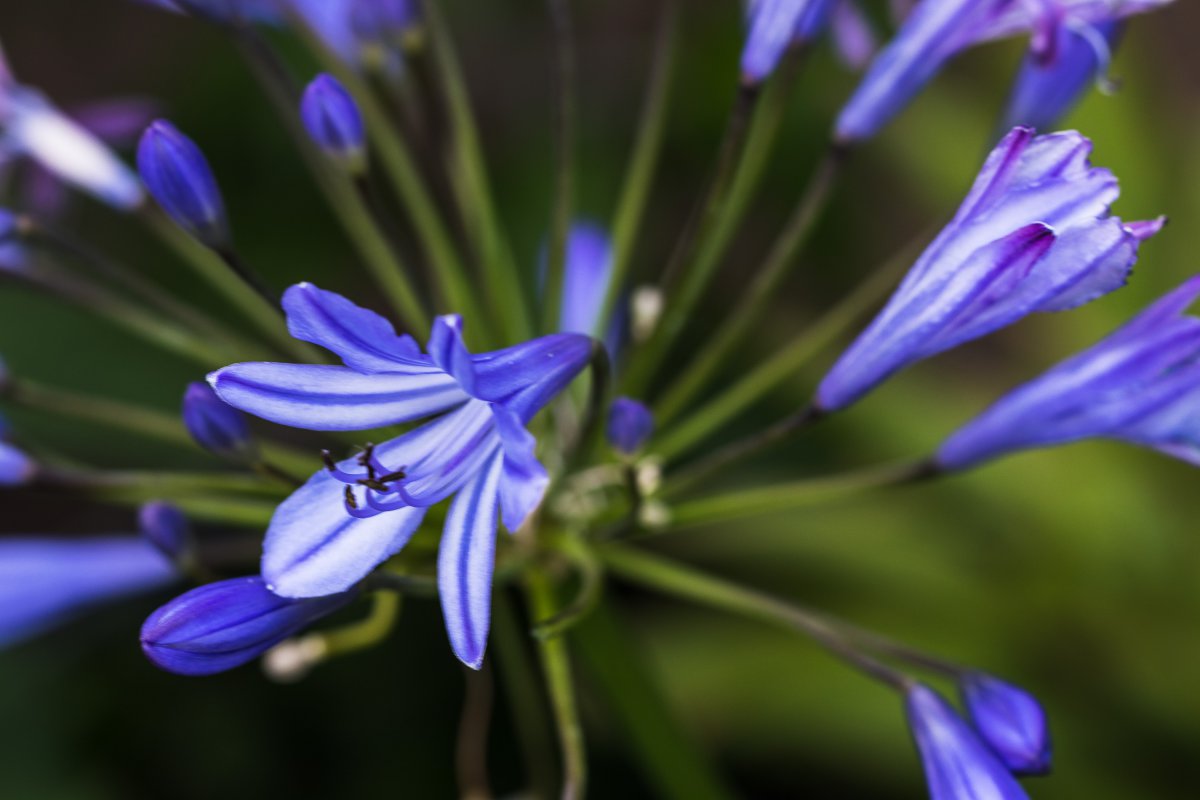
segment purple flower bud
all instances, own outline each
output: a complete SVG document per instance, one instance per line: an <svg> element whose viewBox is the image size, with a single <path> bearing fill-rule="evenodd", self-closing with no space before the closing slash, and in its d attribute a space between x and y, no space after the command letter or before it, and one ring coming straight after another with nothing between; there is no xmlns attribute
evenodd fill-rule
<svg viewBox="0 0 1200 800"><path fill-rule="evenodd" d="M173 600L153 613L143 625L140 638L143 651L156 666L173 673L194 676L217 674L249 662L283 640L349 603L358 594L354 590L324 597L299 600L282 598L270 592L260 576L227 580L198 587Z"/></svg>
<svg viewBox="0 0 1200 800"><path fill-rule="evenodd" d="M366 136L365 125L357 103L341 83L328 74L321 74L308 85L301 102L301 117L313 141L327 154L344 162L349 169L356 171L361 169L365 160Z"/></svg>
<svg viewBox="0 0 1200 800"><path fill-rule="evenodd" d="M749 29L741 60L742 79L748 85L758 85L772 74L789 46L814 39L821 34L828 23L834 0L752 0L748 11Z"/></svg>
<svg viewBox="0 0 1200 800"><path fill-rule="evenodd" d="M1048 773L1051 769L1052 751L1049 730L1044 710L1036 699L1021 688L981 673L970 673L963 678L960 684L963 700L973 725L981 737L991 748L1010 771L1020 775L1039 775Z"/></svg>
<svg viewBox="0 0 1200 800"><path fill-rule="evenodd" d="M0 442L0 487L13 487L25 485L35 477L37 469L35 462L19 449L9 444Z"/></svg>
<svg viewBox="0 0 1200 800"><path fill-rule="evenodd" d="M626 397L618 397L613 402L608 416L607 435L609 443L618 451L626 455L632 455L640 449L654 431L654 421L652 413L644 404Z"/></svg>
<svg viewBox="0 0 1200 800"><path fill-rule="evenodd" d="M968 800L972 798L987 798L991 800L1027 800L1028 796L1009 771L951 706L936 693L925 686L918 685L909 690L906 701L908 723L922 761L931 800Z"/></svg>
<svg viewBox="0 0 1200 800"><path fill-rule="evenodd" d="M189 522L181 509L170 503L162 501L153 501L143 505L139 511L139 527L142 535L172 560L177 561L186 556L190 549L191 532Z"/></svg>
<svg viewBox="0 0 1200 800"><path fill-rule="evenodd" d="M365 43L397 42L414 29L420 22L418 10L413 0L349 0L351 26L358 39Z"/></svg>
<svg viewBox="0 0 1200 800"><path fill-rule="evenodd" d="M158 120L147 128L140 141L137 157L139 171L148 189L165 212L181 227L203 244L214 249L229 246L230 235L223 200L214 176L205 157L197 145L165 120Z"/></svg>
<svg viewBox="0 0 1200 800"><path fill-rule="evenodd" d="M182 414L185 425L192 437L200 446L217 455L236 458L244 457L251 453L254 447L248 424L244 415L221 400L209 385L201 382L194 382L189 385L183 399Z"/></svg>

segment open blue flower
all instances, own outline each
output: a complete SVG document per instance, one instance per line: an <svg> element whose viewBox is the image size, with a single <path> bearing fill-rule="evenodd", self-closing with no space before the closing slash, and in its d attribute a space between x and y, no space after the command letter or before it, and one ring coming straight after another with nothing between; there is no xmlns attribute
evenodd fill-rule
<svg viewBox="0 0 1200 800"><path fill-rule="evenodd" d="M0 538L0 646L6 646L41 633L98 604L151 591L178 580L177 567L149 540L134 536L112 536L70 539L21 536Z"/></svg>
<svg viewBox="0 0 1200 800"><path fill-rule="evenodd" d="M903 108L959 52L980 43L1025 33L1032 35L1034 49L1044 59L1056 42L1059 28L1084 29L1161 7L1172 0L969 0L921 0L907 17L893 41L876 57L859 87L840 115L836 125L836 138L843 143L870 138Z"/></svg>
<svg viewBox="0 0 1200 800"><path fill-rule="evenodd" d="M472 354L465 348L458 316L437 318L425 355L410 336L398 336L385 318L307 283L290 288L283 299L293 336L325 347L341 357L346 367L247 362L221 369L208 377L217 394L231 406L281 424L315 430L359 431L424 419L430 420L400 436L319 472L279 507L267 532L262 569L272 591L286 597L314 597L344 592L405 545L430 507L453 496L440 548L438 571L440 595L452 648L462 661L475 668L481 664L488 630L497 511L510 531L518 529L540 502L549 478L534 454L536 442L524 426L588 364L593 340L580 334L554 334L495 352Z"/></svg>
<svg viewBox="0 0 1200 800"><path fill-rule="evenodd" d="M139 179L100 139L81 124L57 108L41 93L15 81L0 52L0 166L24 156L61 181L77 188L118 209L132 210L141 204L144 196Z"/></svg>
<svg viewBox="0 0 1200 800"><path fill-rule="evenodd" d="M941 446L936 459L944 469L962 469L1015 451L1067 443L1094 437L1113 438L1149 447L1200 466L1200 319L1182 314L1200 295L1200 276L1196 276L1158 301L1110 336L1001 399L987 411L954 434Z"/></svg>
<svg viewBox="0 0 1200 800"><path fill-rule="evenodd" d="M1011 132L989 156L977 180L953 220L919 258L881 313L847 350L820 385L815 403L824 412L845 408L894 373L911 364L1002 328L1034 312L1061 311L1079 306L1123 286L1135 262L1140 242L1158 232L1163 221L1125 223L1108 212L1119 193L1118 181L1110 171L1089 165L1091 142L1074 131L1036 137L1031 129L1019 128Z"/></svg>

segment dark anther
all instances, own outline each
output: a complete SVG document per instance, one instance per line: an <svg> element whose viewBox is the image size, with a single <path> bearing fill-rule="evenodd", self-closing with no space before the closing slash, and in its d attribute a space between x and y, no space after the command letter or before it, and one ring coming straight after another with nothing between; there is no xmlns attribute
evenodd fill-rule
<svg viewBox="0 0 1200 800"><path fill-rule="evenodd" d="M376 481L374 465L374 453L375 445L372 443L367 443L358 458L358 463L366 469L369 481Z"/></svg>
<svg viewBox="0 0 1200 800"><path fill-rule="evenodd" d="M330 471L333 472L337 470L336 464L329 450L323 450L321 455L325 468Z"/></svg>
<svg viewBox="0 0 1200 800"><path fill-rule="evenodd" d="M358 510L358 504L351 486L347 485L344 490L345 502L350 509Z"/></svg>
<svg viewBox="0 0 1200 800"><path fill-rule="evenodd" d="M383 476L378 479L380 483L387 484L396 481L403 481L406 477L405 467L401 469Z"/></svg>

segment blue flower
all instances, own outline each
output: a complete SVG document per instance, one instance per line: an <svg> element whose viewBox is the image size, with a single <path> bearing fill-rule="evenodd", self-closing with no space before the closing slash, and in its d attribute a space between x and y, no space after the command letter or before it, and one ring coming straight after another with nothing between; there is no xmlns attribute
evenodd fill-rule
<svg viewBox="0 0 1200 800"><path fill-rule="evenodd" d="M328 74L322 74L312 81L304 92L301 103L301 118L312 139L325 153L352 166L362 163L365 157L366 139L366 130L363 118L356 102L342 84Z"/></svg>
<svg viewBox="0 0 1200 800"><path fill-rule="evenodd" d="M654 419L652 413L644 404L627 397L618 397L613 402L609 413L607 429L607 439L616 450L625 455L632 455L640 449L654 431Z"/></svg>
<svg viewBox="0 0 1200 800"><path fill-rule="evenodd" d="M0 539L0 646L5 646L41 633L98 604L151 591L171 583L178 578L174 565L148 540L131 535L72 539L17 537Z"/></svg>
<svg viewBox="0 0 1200 800"><path fill-rule="evenodd" d="M25 485L35 477L37 469L34 461L18 448L6 442L0 441L0 487L13 487Z"/></svg>
<svg viewBox="0 0 1200 800"><path fill-rule="evenodd" d="M918 684L908 691L906 705L909 726L920 755L927 782L931 800L1026 800L1028 796L1014 777L947 702L929 688Z"/></svg>
<svg viewBox="0 0 1200 800"><path fill-rule="evenodd" d="M169 122L158 119L147 128L138 146L137 159L139 171L148 189L162 208L176 223L199 241L210 247L220 248L228 245L230 237L224 204L218 185L205 156L198 146Z"/></svg>
<svg viewBox="0 0 1200 800"><path fill-rule="evenodd" d="M760 83L773 73L786 50L791 46L814 39L823 32L828 23L835 0L752 0L748 8L749 28L741 59L741 68L744 84L753 85Z"/></svg>
<svg viewBox="0 0 1200 800"><path fill-rule="evenodd" d="M969 673L959 682L963 700L972 724L980 736L1011 772L1021 775L1041 775L1051 770L1052 750L1046 715L1037 699L1021 688L982 673Z"/></svg>
<svg viewBox="0 0 1200 800"><path fill-rule="evenodd" d="M614 313L603 327L599 318L612 283L613 271L613 252L611 240L605 228L590 222L575 222L569 231L561 299L559 331L591 335L601 329L604 333L604 342L610 357L615 359L620 350L627 320L627 308L624 303L618 304Z"/></svg>
<svg viewBox="0 0 1200 800"><path fill-rule="evenodd" d="M496 352L472 355L463 344L460 318L447 315L436 320L425 355L410 336L398 336L387 320L332 293L301 283L285 293L284 306L292 336L323 346L342 358L345 367L259 363L239 364L214 372L209 379L220 398L235 407L280 424L315 430L357 431L432 418L398 437L319 472L278 508L266 536L262 570L273 591L287 597L315 597L347 590L406 544L430 507L453 496L440 548L438 574L441 599L452 647L460 659L476 669L482 662L490 615L491 580L498 508L509 531L517 530L540 502L549 478L534 454L536 442L524 426L587 365L593 347L590 338L572 333L553 334Z"/></svg>
<svg viewBox="0 0 1200 800"><path fill-rule="evenodd" d="M198 587L174 599L150 615L142 627L140 638L143 651L154 664L173 673L192 676L211 675L243 665L319 619L340 609L357 596L353 591L321 598L297 600L280 597L269 591L260 576L231 579Z"/></svg>
<svg viewBox="0 0 1200 800"><path fill-rule="evenodd" d="M956 53L980 43L1024 33L1033 35L1035 50L1047 52L1060 27L1094 26L1164 6L1172 0L1040 0L1036 2L1021 0L921 0L909 14L893 41L876 57L859 87L839 116L836 126L836 137L842 144L870 138L904 107L942 68Z"/></svg>
<svg viewBox="0 0 1200 800"><path fill-rule="evenodd" d="M1002 129L1007 130L1020 124L1040 129L1052 129L1073 107L1089 87L1104 79L1109 67L1111 52L1121 30L1120 22L1109 20L1090 27L1073 28L1066 25L1055 26L1053 47L1045 53L1033 47L1024 60L1002 119Z"/></svg>
<svg viewBox="0 0 1200 800"><path fill-rule="evenodd" d="M1102 341L1007 395L948 439L937 453L937 461L944 469L961 469L1019 450L1057 445L1095 437L1117 439L1149 447L1200 466L1200 319L1182 314L1200 294L1200 275L1171 292Z"/></svg>
<svg viewBox="0 0 1200 800"><path fill-rule="evenodd" d="M0 51L0 166L13 157L25 157L63 182L75 187L120 210L128 211L140 206L145 196L136 175L95 135L56 107L40 92L14 82Z"/></svg>
<svg viewBox="0 0 1200 800"><path fill-rule="evenodd" d="M818 388L816 404L823 411L845 408L894 373L911 364L1011 324L1033 312L1061 311L1079 306L1122 286L1135 262L1140 242L1157 232L1162 222L1126 223L1108 213L1119 192L1117 180L1108 170L1092 167L1088 160L1092 143L1077 133L1068 132L1036 137L1031 129L1018 128L1011 132L992 153L956 216L919 258L885 308L842 356Z"/></svg>

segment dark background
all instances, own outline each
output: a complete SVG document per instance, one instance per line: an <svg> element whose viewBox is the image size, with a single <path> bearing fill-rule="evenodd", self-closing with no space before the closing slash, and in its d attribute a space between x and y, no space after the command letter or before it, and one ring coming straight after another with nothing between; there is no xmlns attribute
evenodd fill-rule
<svg viewBox="0 0 1200 800"><path fill-rule="evenodd" d="M1194 798L1200 788L1200 654L1196 472L1133 447L1094 443L1013 458L964 478L805 512L664 537L662 549L1019 682L1037 692L1049 709L1057 738L1057 775L1029 786L1037 798ZM299 685L273 685L254 666L204 681L165 676L143 661L134 636L141 620L165 596L128 603L0 656L0 796L13 798L444 797L454 794L453 746L463 678L446 645L434 603L410 601L394 637L375 651L324 666ZM1125 85L1118 97L1091 96L1069 121L1096 141L1096 162L1115 169L1124 189L1116 211L1132 220L1168 212L1174 223L1145 252L1130 288L1072 314L1039 318L915 369L823 429L728 479L738 483L820 467L847 467L920 454L1007 388L1093 340L1196 270L1200 184L1200 8L1179 2L1163 13L1135 20L1113 70ZM229 44L205 27L118 0L0 3L0 36L16 73L66 106L125 93L159 98L165 113L203 146L220 178L243 251L273 283L310 279L369 303L373 293L275 118ZM647 660L678 713L742 794L755 797L916 798L924 791L895 697L842 668L811 645L745 621L628 592L614 599L639 644L627 658ZM968 184L987 145L1022 44L1010 41L967 54L855 161L800 269L732 373L744 369L931 223L947 218ZM538 2L448 3L473 88L500 202L523 263L532 265L548 218L550 118L546 19ZM15 370L52 384L172 409L195 370L77 312L7 289L0 297L0 351ZM635 268L655 275L709 170L734 88L740 33L736 2L687 3L684 60L664 158ZM579 3L582 87L581 210L603 221L611 214L644 83L656 3L609 0ZM818 157L830 120L856 79L822 51L804 73L762 197L720 279L732 292L756 264ZM125 466L196 464L195 457L42 414L12 412L20 431L86 461ZM82 201L73 211L72 228L221 313L168 253L112 213ZM3 532L130 530L133 513L37 496L5 499ZM611 717L584 684L596 797L652 797ZM491 738L494 787L502 795L520 787L520 767L506 709L500 706ZM740 422L771 419L804 401L831 353ZM726 292L717 291L703 319L718 319Z"/></svg>

